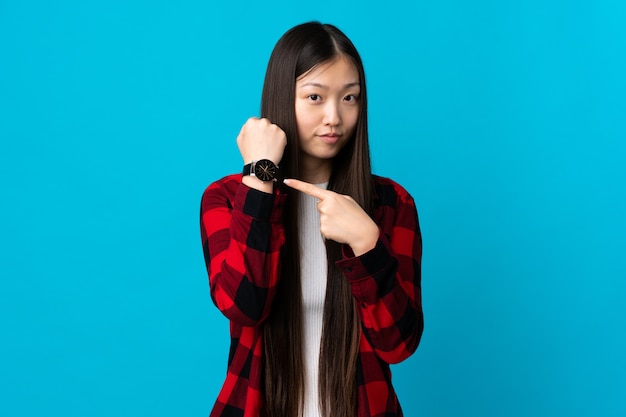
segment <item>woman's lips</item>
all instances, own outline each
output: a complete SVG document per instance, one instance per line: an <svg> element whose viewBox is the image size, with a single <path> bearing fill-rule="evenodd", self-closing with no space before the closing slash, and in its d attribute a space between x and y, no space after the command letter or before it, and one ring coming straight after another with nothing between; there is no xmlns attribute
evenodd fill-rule
<svg viewBox="0 0 626 417"><path fill-rule="evenodd" d="M330 144L334 144L338 142L341 137L341 135L334 133L332 134L319 135L320 139L324 142Z"/></svg>

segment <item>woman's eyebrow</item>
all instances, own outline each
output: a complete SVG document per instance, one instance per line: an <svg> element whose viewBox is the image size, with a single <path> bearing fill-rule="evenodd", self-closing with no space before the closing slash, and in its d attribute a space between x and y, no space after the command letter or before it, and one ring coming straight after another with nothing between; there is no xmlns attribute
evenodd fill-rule
<svg viewBox="0 0 626 417"><path fill-rule="evenodd" d="M298 87L300 88L308 86L318 87L319 88L327 90L329 89L329 87L323 84L314 82L309 82L302 84ZM346 89L357 86L361 86L359 82L350 82L352 83L348 83L343 86L343 89Z"/></svg>

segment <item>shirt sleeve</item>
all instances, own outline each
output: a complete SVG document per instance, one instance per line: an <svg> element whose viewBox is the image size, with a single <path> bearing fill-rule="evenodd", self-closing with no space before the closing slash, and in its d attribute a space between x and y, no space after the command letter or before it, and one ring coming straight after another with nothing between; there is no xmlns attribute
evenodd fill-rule
<svg viewBox="0 0 626 417"><path fill-rule="evenodd" d="M336 263L351 285L352 293L355 299L364 334L377 356L387 363L397 363L407 358L417 349L423 330L423 315L421 301L421 266L422 242L416 208L412 198L407 193L406 198L398 198L394 217L387 227L379 224L379 238L374 249L356 258L348 246L344 246L344 258Z"/></svg>
<svg viewBox="0 0 626 417"><path fill-rule="evenodd" d="M280 252L285 240L284 231L281 221L285 195L263 193L232 179L230 183L220 182L214 183L205 190L201 204L201 232L205 261L209 277L211 297L218 309L230 320L244 326L257 326L268 316L278 280Z"/></svg>

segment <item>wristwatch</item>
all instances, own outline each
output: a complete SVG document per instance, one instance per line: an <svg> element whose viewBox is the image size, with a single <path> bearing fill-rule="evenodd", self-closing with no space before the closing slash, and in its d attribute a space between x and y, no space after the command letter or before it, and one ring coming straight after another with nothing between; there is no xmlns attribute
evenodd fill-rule
<svg viewBox="0 0 626 417"><path fill-rule="evenodd" d="M266 159L262 159L257 161L253 161L243 167L243 176L249 175L256 177L263 182L273 181L277 181L278 176L279 172L279 166L275 165L271 160Z"/></svg>

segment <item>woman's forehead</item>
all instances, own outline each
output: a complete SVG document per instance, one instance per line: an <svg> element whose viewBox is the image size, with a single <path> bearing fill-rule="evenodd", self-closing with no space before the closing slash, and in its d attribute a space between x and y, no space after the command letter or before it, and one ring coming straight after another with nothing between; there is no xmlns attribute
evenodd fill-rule
<svg viewBox="0 0 626 417"><path fill-rule="evenodd" d="M296 79L296 85L301 87L308 85L314 85L322 87L329 87L332 85L346 86L359 85L359 74L355 65L350 59L344 56L340 56L335 59L318 64L306 72Z"/></svg>

